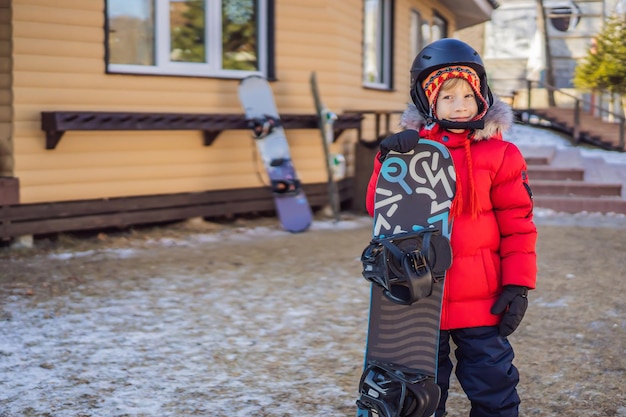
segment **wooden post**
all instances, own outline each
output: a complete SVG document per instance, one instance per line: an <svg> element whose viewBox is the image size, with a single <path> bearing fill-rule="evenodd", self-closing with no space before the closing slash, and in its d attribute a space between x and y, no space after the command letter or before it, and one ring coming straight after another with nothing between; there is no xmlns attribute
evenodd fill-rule
<svg viewBox="0 0 626 417"><path fill-rule="evenodd" d="M578 144L580 141L580 108L581 108L579 99L575 99L574 121L573 132L572 134L573 138L575 144Z"/></svg>
<svg viewBox="0 0 626 417"><path fill-rule="evenodd" d="M626 151L626 148L624 148L624 127L626 119L626 118L623 117L619 119L619 146L622 151Z"/></svg>
<svg viewBox="0 0 626 417"><path fill-rule="evenodd" d="M19 204L20 197L19 196L19 179L14 177L0 177L0 205L10 205Z"/></svg>

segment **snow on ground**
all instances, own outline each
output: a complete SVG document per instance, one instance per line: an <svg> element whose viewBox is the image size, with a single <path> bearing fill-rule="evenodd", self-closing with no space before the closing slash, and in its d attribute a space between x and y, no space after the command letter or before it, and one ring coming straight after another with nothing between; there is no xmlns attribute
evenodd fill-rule
<svg viewBox="0 0 626 417"><path fill-rule="evenodd" d="M369 238L371 219L356 216L338 223L317 220L309 232L292 236L275 226L237 227L210 233L157 233L115 245L83 250L57 250L37 252L31 257L0 256L5 276L13 276L0 290L0 416L108 417L131 416L338 416L352 414L354 394L337 385L342 376L352 388L359 375L344 376L359 369L353 358L362 355L362 336L354 346L341 341L342 335L357 335L352 331L366 321L368 288L359 276L358 255ZM337 243L335 237L353 231L359 235L326 254ZM76 283L69 291L57 291L58 283L70 280ZM318 313L332 309L335 314L320 321ZM39 294L49 288L51 295ZM35 295L27 296L33 287Z"/></svg>

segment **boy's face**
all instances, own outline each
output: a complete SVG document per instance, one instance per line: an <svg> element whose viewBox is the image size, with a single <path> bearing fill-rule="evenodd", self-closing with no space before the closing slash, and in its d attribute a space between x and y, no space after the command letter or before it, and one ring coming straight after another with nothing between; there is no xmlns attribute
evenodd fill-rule
<svg viewBox="0 0 626 417"><path fill-rule="evenodd" d="M437 98L435 111L438 119L442 120L446 120L454 122L464 122L471 121L478 113L478 105L473 91L468 82L462 79L449 79L442 85ZM449 129L457 133L464 131L464 129Z"/></svg>

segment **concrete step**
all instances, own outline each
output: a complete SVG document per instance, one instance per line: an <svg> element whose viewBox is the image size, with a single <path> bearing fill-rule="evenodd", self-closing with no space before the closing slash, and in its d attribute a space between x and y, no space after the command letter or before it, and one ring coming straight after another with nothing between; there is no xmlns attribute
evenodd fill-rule
<svg viewBox="0 0 626 417"><path fill-rule="evenodd" d="M550 165L555 167L580 168L584 168L584 159L579 149L575 147L563 147L556 150L553 158Z"/></svg>
<svg viewBox="0 0 626 417"><path fill-rule="evenodd" d="M592 198L586 197L558 196L534 196L534 207L550 209L560 212L571 213L587 212L612 213L626 214L626 200L618 197L596 197Z"/></svg>
<svg viewBox="0 0 626 417"><path fill-rule="evenodd" d="M535 207L569 213L590 212L626 214L626 165L614 165L607 163L603 157L588 154L584 155L578 147L560 147L551 149L547 146L531 146L519 147L527 162L531 188L533 192Z"/></svg>
<svg viewBox="0 0 626 417"><path fill-rule="evenodd" d="M622 183L595 183L584 181L576 181L568 180L560 181L531 179L531 188L535 196L568 196L591 197L601 197L605 196L620 197L622 193Z"/></svg>
<svg viewBox="0 0 626 417"><path fill-rule="evenodd" d="M526 162L527 165L547 165L551 162L550 161L547 157L541 156L529 156L531 157L526 157L524 158Z"/></svg>
<svg viewBox="0 0 626 417"><path fill-rule="evenodd" d="M554 157L557 149L553 146L544 146L520 145L519 148L526 161L527 165L547 165L551 163Z"/></svg>
<svg viewBox="0 0 626 417"><path fill-rule="evenodd" d="M579 167L558 167L542 165L528 165L528 172L531 184L536 180L564 180L583 181L585 172L584 169Z"/></svg>

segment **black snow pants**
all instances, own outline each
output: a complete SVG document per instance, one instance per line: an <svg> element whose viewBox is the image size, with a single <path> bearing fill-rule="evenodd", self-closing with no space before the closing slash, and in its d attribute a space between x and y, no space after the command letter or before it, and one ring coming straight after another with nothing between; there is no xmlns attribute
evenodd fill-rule
<svg viewBox="0 0 626 417"><path fill-rule="evenodd" d="M456 346L455 355L457 362L455 373L461 386L471 403L470 417L517 417L520 400L516 390L519 379L519 374L517 369L513 364L514 353L512 347L507 339L499 336L497 326L457 329L440 332L437 383L441 388L442 396L434 417L444 417L445 409L453 366L450 356L451 351L450 338Z"/></svg>

